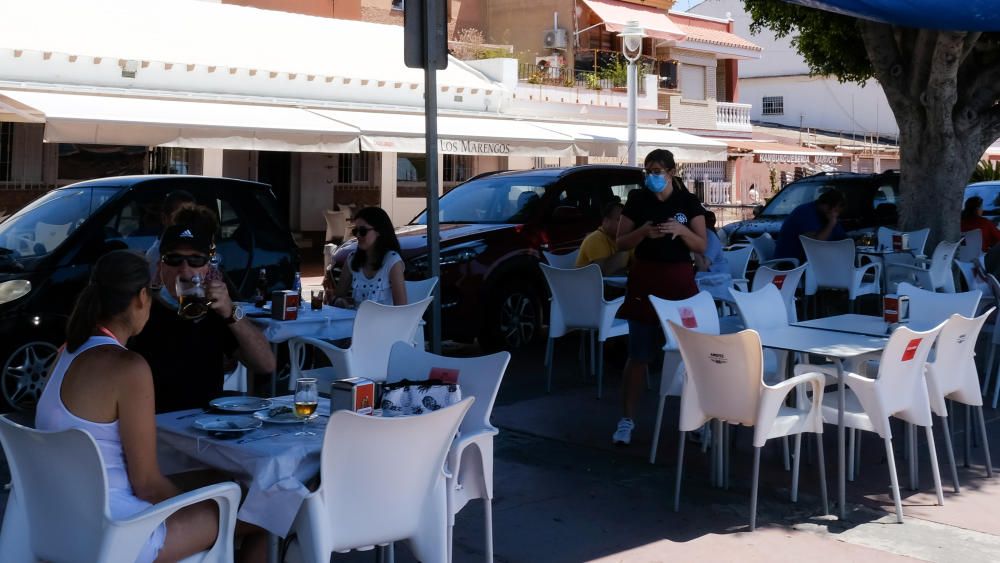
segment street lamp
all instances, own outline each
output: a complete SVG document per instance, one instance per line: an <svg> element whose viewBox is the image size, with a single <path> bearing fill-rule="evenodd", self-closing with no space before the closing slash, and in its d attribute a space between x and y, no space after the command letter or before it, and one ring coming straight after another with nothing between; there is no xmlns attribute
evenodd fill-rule
<svg viewBox="0 0 1000 563"><path fill-rule="evenodd" d="M636 62L641 55L642 49L642 40L645 35L644 30L637 21L629 21L619 34L622 39L622 48L623 54L628 61L627 84L628 103L627 107L628 117L628 165L637 166L637 95L638 83Z"/></svg>

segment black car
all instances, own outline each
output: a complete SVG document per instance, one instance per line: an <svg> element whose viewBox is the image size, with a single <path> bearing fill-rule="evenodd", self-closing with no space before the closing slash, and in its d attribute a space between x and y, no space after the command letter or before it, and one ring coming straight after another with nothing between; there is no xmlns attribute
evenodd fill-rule
<svg viewBox="0 0 1000 563"><path fill-rule="evenodd" d="M840 216L841 223L847 232L860 231L871 231L880 226L895 226L898 219L897 208L899 204L899 174L896 170L878 174L835 173L823 173L803 178L787 185L764 206L757 211L754 219L727 224L722 229L729 243L740 242L748 237L755 237L767 232L776 239L786 217L798 206L814 200L824 191L836 188L846 196L846 208Z"/></svg>
<svg viewBox="0 0 1000 563"><path fill-rule="evenodd" d="M441 278L442 335L446 339L469 341L477 337L486 348L517 348L539 335L548 291L538 264L544 260L543 250L562 254L577 249L585 236L600 226L600 208L616 198L625 202L628 192L643 185L643 176L641 168L609 165L586 165L573 167L507 171L478 176L451 190L440 198ZM426 216L422 213L408 225L396 230L402 249L407 279L426 279L430 274L426 233ZM355 243L347 242L334 256L334 275L338 274Z"/></svg>
<svg viewBox="0 0 1000 563"><path fill-rule="evenodd" d="M64 327L80 290L86 285L92 264L107 251L124 248L145 252L160 235L159 210L166 194L179 188L192 193L201 204L215 210L220 220L220 231L217 235L217 253L221 258L220 267L243 299L252 296L260 268L267 268L269 283L275 288L290 287L299 265L298 250L285 223L277 210L277 202L268 185L232 179L172 175L118 177L86 181L48 192L0 224L0 334L5 335L0 343L0 387L7 404L17 408L30 407L37 401L59 345L65 340Z"/></svg>

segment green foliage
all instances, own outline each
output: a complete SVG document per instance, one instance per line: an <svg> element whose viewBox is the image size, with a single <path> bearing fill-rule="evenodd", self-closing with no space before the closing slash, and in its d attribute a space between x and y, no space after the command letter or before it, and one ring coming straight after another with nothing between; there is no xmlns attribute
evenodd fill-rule
<svg viewBox="0 0 1000 563"><path fill-rule="evenodd" d="M975 170L970 178L969 182L991 181L1000 180L1000 162L992 162L984 160L981 160L977 165Z"/></svg>
<svg viewBox="0 0 1000 563"><path fill-rule="evenodd" d="M499 47L497 48L482 48L476 51L475 55L475 59L481 60L485 59L502 58L513 58L514 56L509 50Z"/></svg>
<svg viewBox="0 0 1000 563"><path fill-rule="evenodd" d="M614 87L624 87L627 85L628 69L628 63L621 57L616 56L610 64L604 66L598 70L599 79L610 81Z"/></svg>
<svg viewBox="0 0 1000 563"><path fill-rule="evenodd" d="M588 89L596 90L600 90L602 89L600 76L595 72L588 72L583 75L586 84Z"/></svg>
<svg viewBox="0 0 1000 563"><path fill-rule="evenodd" d="M842 82L857 82L863 84L873 77L874 70L870 62L855 18L789 3L782 0L744 0L745 8L752 18L751 31L755 35L770 30L777 37L793 36L792 44L805 59L812 74L835 77Z"/></svg>

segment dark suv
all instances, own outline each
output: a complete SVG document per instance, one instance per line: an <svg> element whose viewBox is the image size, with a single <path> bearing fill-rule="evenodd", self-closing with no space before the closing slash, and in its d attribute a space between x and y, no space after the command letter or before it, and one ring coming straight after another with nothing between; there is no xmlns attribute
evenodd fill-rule
<svg viewBox="0 0 1000 563"><path fill-rule="evenodd" d="M96 259L109 250L124 248L145 252L160 234L159 210L166 193L181 188L193 194L199 203L216 210L221 226L216 249L222 260L220 266L243 299L252 296L260 267L267 269L270 283L275 288L290 287L299 265L298 252L287 226L277 211L277 202L268 185L231 179L173 175L119 177L87 181L53 190L0 223L0 334L5 335L0 343L0 387L9 406L30 407L37 399L58 347L64 340L65 323Z"/></svg>
<svg viewBox="0 0 1000 563"><path fill-rule="evenodd" d="M486 348L516 348L530 341L539 333L547 288L538 266L544 250L560 253L577 249L583 238L599 226L601 206L617 197L624 201L629 191L639 187L643 180L641 168L606 165L586 165L573 167L500 172L477 177L451 190L440 199L441 253L442 334L445 339L469 341L477 337ZM421 214L408 225L396 230L405 258L407 279L423 279L429 276L425 215ZM333 260L336 275L355 243L349 242L339 249Z"/></svg>
<svg viewBox="0 0 1000 563"><path fill-rule="evenodd" d="M845 195L847 201L846 208L839 218L846 231L870 231L879 226L895 226L897 222L897 207L899 203L899 174L896 170L879 174L835 173L823 173L800 179L787 185L762 208L754 219L727 224L722 228L730 243L744 241L748 236L755 237L767 232L776 238L786 217L799 205L815 200L822 192L836 187Z"/></svg>

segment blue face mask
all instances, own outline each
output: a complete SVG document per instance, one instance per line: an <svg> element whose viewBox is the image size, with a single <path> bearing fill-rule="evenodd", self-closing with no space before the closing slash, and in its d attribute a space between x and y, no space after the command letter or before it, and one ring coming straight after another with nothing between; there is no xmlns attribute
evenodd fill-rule
<svg viewBox="0 0 1000 563"><path fill-rule="evenodd" d="M660 193L665 189L667 182L666 175L647 174L645 178L645 184L646 188L655 193Z"/></svg>

